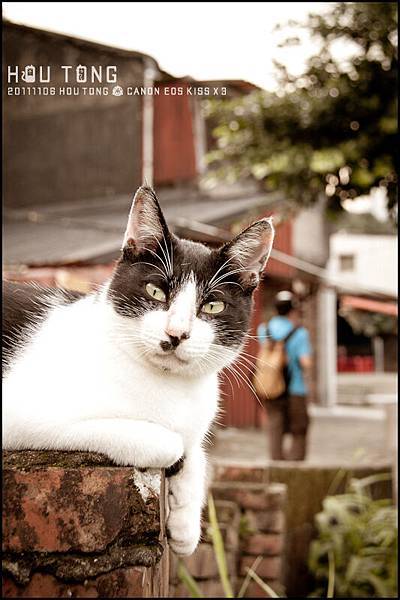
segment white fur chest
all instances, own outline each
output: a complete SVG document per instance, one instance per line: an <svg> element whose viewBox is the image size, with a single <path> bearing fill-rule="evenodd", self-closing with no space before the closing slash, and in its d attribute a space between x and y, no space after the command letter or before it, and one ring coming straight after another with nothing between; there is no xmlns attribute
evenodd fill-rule
<svg viewBox="0 0 400 600"><path fill-rule="evenodd" d="M4 398L4 417L8 423L40 424L51 422L56 424L71 423L83 420L120 418L156 423L181 434L186 446L201 439L205 434L217 411L218 393L218 383L216 374L193 378L164 373L141 360L115 331L114 317L111 309L91 296L70 306L56 308L14 363L3 384Z"/></svg>
<svg viewBox="0 0 400 600"><path fill-rule="evenodd" d="M114 365L111 373L104 372L106 381L99 387L108 388L108 382L112 382L113 394L112 401L99 389L97 406L91 408L98 414L109 415L114 417L148 421L162 425L168 429L180 433L188 444L201 439L207 431L217 411L218 405L218 380L216 374L193 378L184 377L162 372L157 368L133 361L128 355L121 356L120 351L116 350L119 355L117 360L112 361Z"/></svg>

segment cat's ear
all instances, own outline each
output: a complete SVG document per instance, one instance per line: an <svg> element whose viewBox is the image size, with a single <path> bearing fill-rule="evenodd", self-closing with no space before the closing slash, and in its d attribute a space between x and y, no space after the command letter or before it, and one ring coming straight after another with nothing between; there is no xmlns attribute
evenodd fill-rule
<svg viewBox="0 0 400 600"><path fill-rule="evenodd" d="M155 192L149 187L142 186L137 191L134 197L129 216L123 242L122 249L128 248L138 252L148 249L155 250L159 242L170 235Z"/></svg>
<svg viewBox="0 0 400 600"><path fill-rule="evenodd" d="M242 232L224 247L224 252L233 268L238 269L237 274L244 285L251 287L255 287L258 283L263 270L267 262L271 252L274 238L274 228L272 222L272 218L264 218L254 223Z"/></svg>

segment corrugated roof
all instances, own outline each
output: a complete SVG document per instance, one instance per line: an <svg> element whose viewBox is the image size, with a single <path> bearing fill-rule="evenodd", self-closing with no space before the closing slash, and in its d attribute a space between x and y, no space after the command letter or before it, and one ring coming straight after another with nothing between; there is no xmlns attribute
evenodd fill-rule
<svg viewBox="0 0 400 600"><path fill-rule="evenodd" d="M3 260L6 265L46 266L84 262L97 262L118 255L132 199L131 195L124 195L116 197L106 197L79 202L57 204L37 207L33 210L26 208L4 210L3 229ZM211 225L225 227L234 220L252 212L259 213L275 202L276 197L263 194L217 198L187 192L186 196L178 195L175 200L160 193L160 202L167 220L173 230L179 233L191 223L196 222L204 226ZM219 241L223 241L222 235Z"/></svg>

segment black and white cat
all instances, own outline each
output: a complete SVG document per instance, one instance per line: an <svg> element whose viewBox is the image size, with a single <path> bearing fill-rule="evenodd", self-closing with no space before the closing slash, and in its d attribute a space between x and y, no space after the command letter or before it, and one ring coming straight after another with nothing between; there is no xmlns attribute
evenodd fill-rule
<svg viewBox="0 0 400 600"><path fill-rule="evenodd" d="M58 290L46 290L29 285L6 283L4 289L4 344L6 361L3 383L3 447L7 449L43 449L80 450L104 453L118 464L140 467L169 467L184 457L182 469L170 478L168 526L172 551L180 555L191 554L199 541L201 510L205 494L205 468L204 439L218 409L218 372L236 359L243 346L251 312L252 295L271 250L274 232L270 219L259 220L220 249L210 249L202 244L180 239L169 232L155 194L150 188L141 187L134 197L120 257L110 280L98 291L85 296Z"/></svg>

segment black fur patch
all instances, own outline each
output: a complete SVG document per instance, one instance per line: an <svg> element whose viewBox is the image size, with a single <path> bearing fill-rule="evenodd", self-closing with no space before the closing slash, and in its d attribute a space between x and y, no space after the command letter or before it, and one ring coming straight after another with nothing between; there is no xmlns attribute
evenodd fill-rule
<svg viewBox="0 0 400 600"><path fill-rule="evenodd" d="M62 290L54 288L45 288L27 283L20 283L4 281L3 286L2 342L2 359L3 368L11 359L20 346L26 341L26 337L31 327L36 325L45 319L49 309L49 301L50 297L55 299L56 303L63 304L67 304L72 303L84 296L84 294Z"/></svg>
<svg viewBox="0 0 400 600"><path fill-rule="evenodd" d="M184 465L184 462L185 458L183 455L181 458L172 465L171 466L166 468L165 471L165 476L168 478L172 477L178 474L182 469Z"/></svg>

